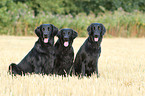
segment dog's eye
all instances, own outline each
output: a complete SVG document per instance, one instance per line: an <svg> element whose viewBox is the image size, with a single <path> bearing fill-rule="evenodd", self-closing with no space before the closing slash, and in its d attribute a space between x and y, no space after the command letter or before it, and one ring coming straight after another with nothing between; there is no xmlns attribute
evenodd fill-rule
<svg viewBox="0 0 145 96"><path fill-rule="evenodd" d="M99 25L98 28L99 31L101 29Z"/></svg>
<svg viewBox="0 0 145 96"><path fill-rule="evenodd" d="M93 30L97 29L95 28L97 27L93 27Z"/></svg>
<svg viewBox="0 0 145 96"><path fill-rule="evenodd" d="M43 31L45 31L45 28L42 28Z"/></svg>
<svg viewBox="0 0 145 96"><path fill-rule="evenodd" d="M71 32L68 32L68 36L70 33Z"/></svg>
<svg viewBox="0 0 145 96"><path fill-rule="evenodd" d="M65 32L63 32L63 35L65 35Z"/></svg>
<svg viewBox="0 0 145 96"><path fill-rule="evenodd" d="M48 27L48 31L51 31L50 27Z"/></svg>

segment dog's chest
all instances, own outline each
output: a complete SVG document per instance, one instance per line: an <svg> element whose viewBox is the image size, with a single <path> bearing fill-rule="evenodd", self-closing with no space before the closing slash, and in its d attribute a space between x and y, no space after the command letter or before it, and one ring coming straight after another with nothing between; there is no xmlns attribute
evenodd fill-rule
<svg viewBox="0 0 145 96"><path fill-rule="evenodd" d="M49 64L50 60L51 60L55 57L53 55L47 54L40 54L34 57L36 57L36 62L34 62L38 65L42 66L46 64Z"/></svg>
<svg viewBox="0 0 145 96"><path fill-rule="evenodd" d="M40 54L42 55L39 55L38 59L39 57L39 62L40 60L43 64L43 62L47 62L49 58L49 55L44 54Z"/></svg>
<svg viewBox="0 0 145 96"><path fill-rule="evenodd" d="M97 49L86 49L87 57L92 57L90 58L95 57L99 54L100 51Z"/></svg>
<svg viewBox="0 0 145 96"><path fill-rule="evenodd" d="M101 47L96 45L97 46L91 45L87 45L85 46L84 47L85 51L88 55L93 56L97 56L98 52L99 54L101 50Z"/></svg>
<svg viewBox="0 0 145 96"><path fill-rule="evenodd" d="M73 56L73 51L69 50L71 51L62 50L64 51L57 51L56 53L56 57L62 59L62 60L66 60L71 57L73 57L72 54Z"/></svg>

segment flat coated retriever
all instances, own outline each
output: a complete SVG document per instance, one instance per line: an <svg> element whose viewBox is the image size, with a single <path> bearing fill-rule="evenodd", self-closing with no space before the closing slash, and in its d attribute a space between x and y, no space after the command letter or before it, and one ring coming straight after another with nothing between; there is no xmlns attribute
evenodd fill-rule
<svg viewBox="0 0 145 96"><path fill-rule="evenodd" d="M99 23L92 23L87 29L89 35L88 37L80 48L76 56L74 63L74 67L75 73L76 75L87 76L92 76L90 75L94 72L97 73L97 77L99 76L98 71L98 60L100 56L101 52L101 44L103 37L104 33L105 35L106 30L103 24Z"/></svg>
<svg viewBox="0 0 145 96"><path fill-rule="evenodd" d="M28 54L24 57L20 63L16 65L17 64L13 63L9 66L9 70L10 74L11 74L17 75L15 74L24 75L27 73L45 74L51 74L54 66L54 58L55 60L54 53L55 55L54 50L54 37L58 32L58 27L57 29L54 25L50 24L43 24L41 25L35 29L35 32L36 34L39 38L36 42L34 46Z"/></svg>
<svg viewBox="0 0 145 96"><path fill-rule="evenodd" d="M67 76L65 75L70 75L71 70L72 68L74 57L74 51L72 45L73 41L77 36L77 32L71 29L65 28L67 29L62 29L58 32L57 37L58 35L58 39L55 45L55 53L56 57L54 65L54 73L58 75L62 75Z"/></svg>

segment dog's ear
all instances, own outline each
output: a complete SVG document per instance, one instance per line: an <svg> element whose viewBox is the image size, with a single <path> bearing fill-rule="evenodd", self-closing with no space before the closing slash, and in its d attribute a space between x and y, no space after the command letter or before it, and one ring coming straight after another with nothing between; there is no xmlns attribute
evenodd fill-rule
<svg viewBox="0 0 145 96"><path fill-rule="evenodd" d="M62 30L58 31L57 36L59 38L61 38L61 31Z"/></svg>
<svg viewBox="0 0 145 96"><path fill-rule="evenodd" d="M102 24L101 25L101 31L102 29L101 34L103 36L105 34L106 30L105 26Z"/></svg>
<svg viewBox="0 0 145 96"><path fill-rule="evenodd" d="M91 29L92 23L89 27L88 25L87 32L88 30L88 35L92 34L91 33Z"/></svg>
<svg viewBox="0 0 145 96"><path fill-rule="evenodd" d="M78 35L78 33L77 32L73 30L72 34L72 38L75 39Z"/></svg>
<svg viewBox="0 0 145 96"><path fill-rule="evenodd" d="M40 26L35 29L35 34L39 37L40 37L41 31L40 30Z"/></svg>
<svg viewBox="0 0 145 96"><path fill-rule="evenodd" d="M56 35L58 32L58 28L56 27L52 24L51 24L53 32L53 34L52 32L53 36L57 36Z"/></svg>

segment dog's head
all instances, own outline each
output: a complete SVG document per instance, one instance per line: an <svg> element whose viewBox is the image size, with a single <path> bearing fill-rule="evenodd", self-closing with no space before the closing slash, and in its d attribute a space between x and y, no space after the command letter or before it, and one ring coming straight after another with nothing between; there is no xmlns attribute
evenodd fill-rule
<svg viewBox="0 0 145 96"><path fill-rule="evenodd" d="M74 38L75 39L76 38L78 34L77 33L77 32L72 29L66 28L65 29L61 29L58 33L57 35L61 42L62 44L63 42L64 47L67 47L72 44Z"/></svg>
<svg viewBox="0 0 145 96"><path fill-rule="evenodd" d="M106 30L103 24L99 23L92 23L87 29L89 36L90 38L91 36L92 41L97 42L99 41L99 37L100 38L105 34Z"/></svg>
<svg viewBox="0 0 145 96"><path fill-rule="evenodd" d="M35 29L35 32L38 37L45 43L48 43L50 39L51 38L55 38L53 37L57 34L58 30L59 29L54 26L55 25L50 24L43 24L41 25Z"/></svg>

